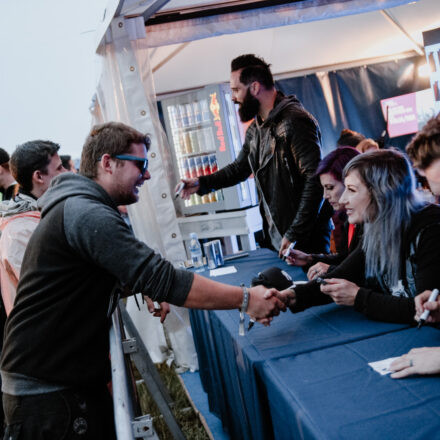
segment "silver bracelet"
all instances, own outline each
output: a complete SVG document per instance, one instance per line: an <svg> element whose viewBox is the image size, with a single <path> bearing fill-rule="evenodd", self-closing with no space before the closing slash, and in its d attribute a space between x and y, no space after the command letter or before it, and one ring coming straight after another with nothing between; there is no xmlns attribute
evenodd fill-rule
<svg viewBox="0 0 440 440"><path fill-rule="evenodd" d="M244 315L248 308L249 302L249 291L246 286L243 283L241 286L243 290L243 300L242 304L240 308L240 314L239 329L239 333L240 337L245 335L244 324Z"/></svg>
<svg viewBox="0 0 440 440"><path fill-rule="evenodd" d="M247 287L243 284L241 286L243 290L243 301L241 306L240 309L241 312L247 312L248 307L249 303L249 291Z"/></svg>

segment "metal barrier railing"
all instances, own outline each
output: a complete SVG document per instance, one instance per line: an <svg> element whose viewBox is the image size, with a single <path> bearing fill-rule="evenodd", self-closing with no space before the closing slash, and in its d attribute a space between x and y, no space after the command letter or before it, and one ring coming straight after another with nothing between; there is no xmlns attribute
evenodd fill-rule
<svg viewBox="0 0 440 440"><path fill-rule="evenodd" d="M162 381L155 366L150 357L135 326L125 308L125 304L121 301L112 316L112 326L110 330L110 349L112 369L112 382L116 432L118 440L127 440L140 439L159 440L154 428L150 415L143 415L135 418L134 409L134 394L133 383L126 367L131 364L127 361L127 355L134 363L163 417L173 438L177 440L186 440L171 410L172 402L167 390ZM125 328L131 337L125 339Z"/></svg>
<svg viewBox="0 0 440 440"><path fill-rule="evenodd" d="M120 311L117 307L112 316L112 326L110 329L110 346L111 362L114 411L116 433L119 440L133 440L134 438L132 423L134 416L133 407L128 378L125 366L124 352L122 342Z"/></svg>

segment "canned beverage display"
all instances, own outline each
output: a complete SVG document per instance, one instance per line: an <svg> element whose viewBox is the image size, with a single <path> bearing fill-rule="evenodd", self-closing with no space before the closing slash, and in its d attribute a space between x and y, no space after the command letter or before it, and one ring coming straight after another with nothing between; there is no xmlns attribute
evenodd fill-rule
<svg viewBox="0 0 440 440"><path fill-rule="evenodd" d="M203 165L201 156L196 156L195 159L196 168L197 172L197 177L202 176L203 176Z"/></svg>
<svg viewBox="0 0 440 440"><path fill-rule="evenodd" d="M193 130L189 132L192 150L193 153L197 153L200 152L200 148L197 136L197 131L195 130Z"/></svg>
<svg viewBox="0 0 440 440"><path fill-rule="evenodd" d="M210 200L208 194L206 194L202 196L202 203L205 204L210 203Z"/></svg>
<svg viewBox="0 0 440 440"><path fill-rule="evenodd" d="M210 194L209 192L209 199L211 203L217 202L217 197L215 192L211 192Z"/></svg>
<svg viewBox="0 0 440 440"><path fill-rule="evenodd" d="M218 168L216 156L215 154L211 154L210 156L209 154L209 162L211 174L217 172Z"/></svg>

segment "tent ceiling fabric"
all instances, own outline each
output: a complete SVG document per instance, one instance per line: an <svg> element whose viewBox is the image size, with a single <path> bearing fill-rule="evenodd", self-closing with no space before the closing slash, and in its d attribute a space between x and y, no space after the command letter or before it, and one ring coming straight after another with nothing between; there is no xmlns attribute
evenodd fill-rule
<svg viewBox="0 0 440 440"><path fill-rule="evenodd" d="M239 12L226 13L218 15L160 24L151 26L147 25L147 39L149 47L154 47L196 40L220 35L258 30L338 17L392 7L407 3L411 0L316 0L314 1L303 1L282 5Z"/></svg>
<svg viewBox="0 0 440 440"><path fill-rule="evenodd" d="M193 41L158 69L154 74L154 78L157 94L161 94L200 87L209 84L229 81L229 64L231 59L243 53L254 53L265 58L272 66L272 70L275 75L284 73L314 69L320 66L335 65L373 58L392 56L413 50L413 45L404 34L390 24L379 10L369 12L310 22L212 37ZM408 33L422 45L422 31L440 27L440 9L437 0L421 0L416 3L399 6L391 9L394 16ZM181 45L174 44L151 49L152 67L158 65Z"/></svg>

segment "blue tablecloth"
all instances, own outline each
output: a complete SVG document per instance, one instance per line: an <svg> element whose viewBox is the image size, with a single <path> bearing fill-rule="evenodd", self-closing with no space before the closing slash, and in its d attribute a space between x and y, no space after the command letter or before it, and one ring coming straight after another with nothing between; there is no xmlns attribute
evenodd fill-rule
<svg viewBox="0 0 440 440"><path fill-rule="evenodd" d="M301 355L268 361L259 367L259 372L266 389L276 439L287 439L366 440L375 439L398 440L404 439L419 440L440 438L440 377L414 377L396 380L387 375L382 376L371 368L367 363L404 354L414 347L440 345L440 330L427 327L419 330L413 328Z"/></svg>
<svg viewBox="0 0 440 440"><path fill-rule="evenodd" d="M325 306L315 307L298 314L287 312L277 317L269 328L256 324L252 330L243 337L238 336L238 327L239 315L238 311L190 311L191 321L200 367L200 374L204 388L208 395L211 411L219 415L232 438L265 439L273 437L273 429L266 394L266 388L256 371L267 361L282 358L291 358L299 355L388 333L398 331L408 326L370 321L351 308L331 304ZM290 273L295 280L305 279L305 275L300 268L288 266L269 250L259 250L251 253L249 257L229 263L237 268L237 273L215 278L219 281L237 285L243 282L247 284L262 269L272 266L278 266Z"/></svg>

